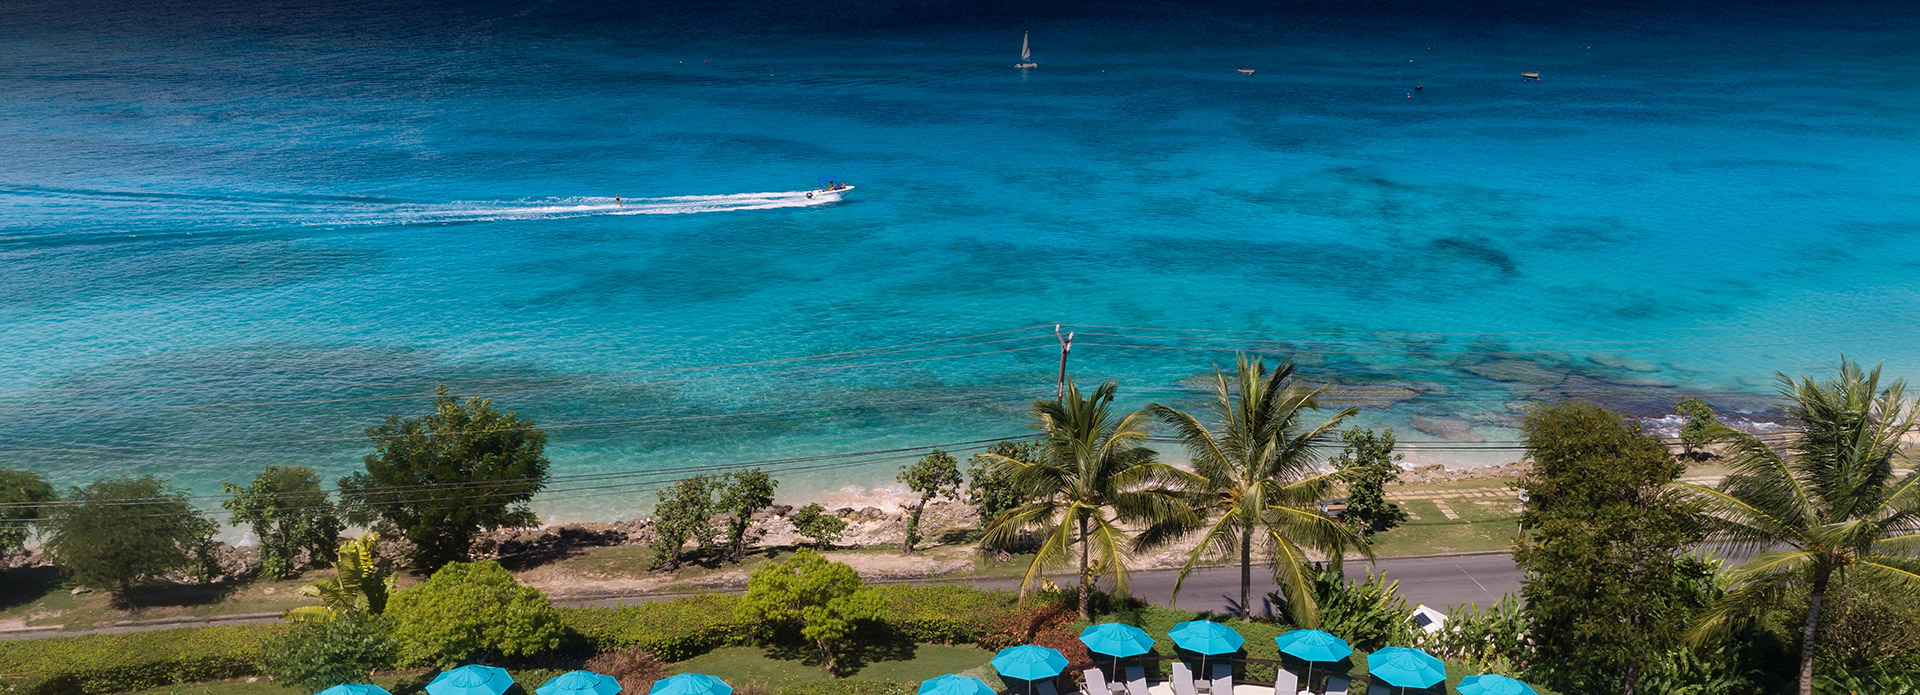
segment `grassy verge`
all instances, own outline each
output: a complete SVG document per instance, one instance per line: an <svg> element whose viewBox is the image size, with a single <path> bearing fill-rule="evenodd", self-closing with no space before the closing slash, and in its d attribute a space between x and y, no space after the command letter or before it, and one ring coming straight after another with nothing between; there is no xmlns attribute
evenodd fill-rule
<svg viewBox="0 0 1920 695"><path fill-rule="evenodd" d="M1448 520L1436 503L1428 500L1400 501L1402 506L1418 517L1375 538L1375 550L1379 557L1407 556L1444 553L1506 550L1511 547L1513 536L1517 533L1518 515L1512 511L1516 501L1500 499L1479 501L1468 499L1446 499L1445 503L1459 518Z"/></svg>
<svg viewBox="0 0 1920 695"><path fill-rule="evenodd" d="M0 621L16 621L27 626L57 625L69 629L83 629L109 625L116 621L276 612L313 602L297 593L298 588L311 580L263 581L209 585L180 585L135 591L129 595L132 607L115 606L105 591L75 595L51 568L35 567L0 571Z"/></svg>
<svg viewBox="0 0 1920 695"><path fill-rule="evenodd" d="M856 652L843 671L845 677L866 680L914 683L948 673L961 673L986 678L993 674L988 662L992 654L976 647L921 644ZM738 687L747 684L758 684L776 687L799 682L826 680L827 675L810 652L749 647L726 647L671 665L668 673L702 673L716 676Z"/></svg>

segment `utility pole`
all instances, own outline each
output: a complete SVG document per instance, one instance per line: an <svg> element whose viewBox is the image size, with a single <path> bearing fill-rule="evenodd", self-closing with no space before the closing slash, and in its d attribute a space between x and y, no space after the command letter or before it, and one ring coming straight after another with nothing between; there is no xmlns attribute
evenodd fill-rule
<svg viewBox="0 0 1920 695"><path fill-rule="evenodd" d="M1065 373L1068 356L1070 352L1074 332L1069 332L1063 337L1060 332L1060 325L1056 324L1055 329L1056 338L1060 343L1061 347L1059 371L1056 388L1056 402L1060 401L1063 397Z"/></svg>

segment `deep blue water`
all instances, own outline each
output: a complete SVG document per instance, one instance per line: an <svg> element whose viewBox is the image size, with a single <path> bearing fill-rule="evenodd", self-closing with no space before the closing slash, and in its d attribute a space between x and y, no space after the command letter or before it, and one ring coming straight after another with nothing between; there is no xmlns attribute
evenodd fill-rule
<svg viewBox="0 0 1920 695"><path fill-rule="evenodd" d="M1516 410L1544 398L1589 397L1654 418L1684 392L1763 420L1772 373L1829 371L1841 353L1920 375L1920 13L1906 3L1659 3L1599 9L1508 3L1078 4L782 3L724 10L579 3L319 4L105 3L0 3L0 466L45 470L65 484L126 470L153 471L205 493L273 461L347 472L369 448L360 431L388 413L421 413L436 382L538 419L560 475L663 469L977 440L1022 433L1024 402L1051 393L1057 357L1051 323L1078 324L1071 371L1083 380L1120 379L1126 403L1188 398L1190 379L1242 348L1294 359L1407 441L1487 440L1416 447L1416 460L1508 461ZM638 506L652 497L636 477L558 484L545 509L565 517ZM889 481L895 461L782 463L788 493ZM860 187L836 205L787 206L801 192L829 173ZM1011 69L1027 30L1039 69Z"/></svg>

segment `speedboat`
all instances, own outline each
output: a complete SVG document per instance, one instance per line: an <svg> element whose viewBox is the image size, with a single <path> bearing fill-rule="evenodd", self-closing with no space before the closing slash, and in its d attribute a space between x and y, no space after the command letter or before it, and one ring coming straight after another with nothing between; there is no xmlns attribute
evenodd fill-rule
<svg viewBox="0 0 1920 695"><path fill-rule="evenodd" d="M821 187L805 192L806 198L810 200L838 200L845 193L854 189L855 187L846 183L837 177L821 177L816 181Z"/></svg>
<svg viewBox="0 0 1920 695"><path fill-rule="evenodd" d="M1248 68L1239 68L1238 71L1240 74L1247 75L1253 75L1256 69Z"/></svg>
<svg viewBox="0 0 1920 695"><path fill-rule="evenodd" d="M1526 71L1521 73L1523 78L1538 81L1540 78L1540 73L1537 71Z"/></svg>

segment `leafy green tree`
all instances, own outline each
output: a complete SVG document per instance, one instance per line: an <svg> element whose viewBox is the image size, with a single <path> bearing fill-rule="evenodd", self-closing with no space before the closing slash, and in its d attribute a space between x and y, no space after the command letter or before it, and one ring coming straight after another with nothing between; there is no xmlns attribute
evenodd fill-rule
<svg viewBox="0 0 1920 695"><path fill-rule="evenodd" d="M1031 462L988 453L982 456L1009 475L1018 493L1029 502L998 517L985 533L988 545L1002 545L1024 533L1034 532L1044 538L1022 580L1023 597L1039 583L1046 568L1070 564L1078 547L1079 611L1083 619L1091 619L1090 596L1096 577L1109 577L1116 592L1125 595L1128 585L1130 556L1136 547L1187 533L1199 524L1193 509L1171 487L1192 483L1191 475L1155 460L1155 452L1143 445L1148 435L1144 411L1115 418L1110 409L1118 385L1109 381L1085 397L1070 379L1059 401L1036 400L1030 409L1044 441ZM1144 528L1138 541L1123 528L1123 524Z"/></svg>
<svg viewBox="0 0 1920 695"><path fill-rule="evenodd" d="M1403 470L1399 463L1405 456L1394 452L1396 441L1391 427L1377 435L1370 428L1352 427L1341 434L1346 448L1331 461L1336 470L1342 471L1347 482L1348 502L1346 517L1354 521L1364 536L1388 530L1407 519L1408 515L1402 508L1386 499L1385 486L1396 481Z"/></svg>
<svg viewBox="0 0 1920 695"><path fill-rule="evenodd" d="M68 503L55 509L45 523L49 532L47 544L56 564L66 569L79 585L108 589L123 598L128 589L172 572L203 568L217 525L189 503L184 493L151 476L105 478L84 487L72 488L65 497Z"/></svg>
<svg viewBox="0 0 1920 695"><path fill-rule="evenodd" d="M1713 426L1718 424L1717 414L1707 403L1698 398L1690 397L1679 400L1675 405L1676 413L1683 417L1684 421L1679 431L1679 435L1689 455L1711 442Z"/></svg>
<svg viewBox="0 0 1920 695"><path fill-rule="evenodd" d="M898 480L906 484L911 491L919 494L907 516L903 553L910 554L921 539L920 522L925 506L937 496L954 497L958 495L962 479L956 459L942 450L937 449L909 466L904 466L898 474Z"/></svg>
<svg viewBox="0 0 1920 695"><path fill-rule="evenodd" d="M301 624L267 638L262 645L261 671L279 683L316 691L342 683L369 683L372 671L393 668L398 652L390 621L380 616L357 616L333 621Z"/></svg>
<svg viewBox="0 0 1920 695"><path fill-rule="evenodd" d="M336 573L333 578L319 580L298 590L301 595L322 600L322 605L297 607L289 611L288 619L300 622L320 622L382 614L395 587L396 577L391 568L375 552L379 534L370 531L340 546L334 566Z"/></svg>
<svg viewBox="0 0 1920 695"><path fill-rule="evenodd" d="M967 472L967 501L975 510L982 528L988 527L1003 514L1027 502L1014 487L1009 474L991 465L987 455L1032 463L1039 447L1033 442L1020 441L1016 442L1001 442L994 444L983 453L974 455L970 460L970 466Z"/></svg>
<svg viewBox="0 0 1920 695"><path fill-rule="evenodd" d="M58 498L51 485L39 475L31 472L0 469L0 569L10 565L16 556L24 553L24 547L34 524L41 521L44 514L48 511L47 504Z"/></svg>
<svg viewBox="0 0 1920 695"><path fill-rule="evenodd" d="M1319 449L1331 440L1338 425L1356 411L1349 407L1312 426L1306 422L1326 387L1310 388L1290 380L1295 369L1289 364L1269 372L1260 359L1241 354L1232 381L1216 367L1206 419L1155 402L1147 410L1172 426L1188 452L1195 474L1187 484L1193 506L1208 518L1183 565L1175 586L1175 596L1193 569L1211 559L1235 559L1241 570L1240 614L1243 620L1252 620L1252 569L1256 554L1264 555L1299 624L1317 625L1308 551L1317 551L1337 560L1350 546L1372 554L1364 539L1318 509L1338 475L1319 471ZM1166 543L1183 538L1167 534L1155 540Z"/></svg>
<svg viewBox="0 0 1920 695"><path fill-rule="evenodd" d="M1534 678L1561 692L1636 692L1644 670L1680 645L1694 610L1689 600L1672 592L1684 567L1682 552L1700 538L1691 507L1677 501L1667 488L1682 471L1659 438L1643 433L1638 425L1593 403L1573 402L1537 408L1523 422L1532 469L1521 481L1529 496L1521 516L1529 535L1516 540L1515 561L1526 574L1521 587L1535 648Z"/></svg>
<svg viewBox="0 0 1920 695"><path fill-rule="evenodd" d="M830 514L818 503L810 503L795 511L792 519L797 533L814 540L817 548L821 550L827 550L837 541L847 525L846 521Z"/></svg>
<svg viewBox="0 0 1920 695"><path fill-rule="evenodd" d="M1700 505L1713 539L1733 549L1757 552L1753 560L1731 571L1731 589L1696 625L1696 639L1720 634L1782 602L1806 602L1799 644L1798 693L1810 695L1814 687L1814 659L1824 603L1838 580L1865 594L1909 599L1920 593L1920 560L1913 556L1920 529L1920 471L1896 472L1903 438L1914 431L1919 414L1905 395L1905 381L1895 380L1882 387L1880 369L1868 373L1843 357L1838 375L1823 384L1810 377L1779 376L1793 426L1783 443L1776 445L1722 424L1711 426L1711 440L1721 445L1732 471L1716 488L1677 482L1670 485Z"/></svg>
<svg viewBox="0 0 1920 695"><path fill-rule="evenodd" d="M714 494L719 482L714 476L700 475L678 481L673 485L655 492L659 500L655 508L654 543L659 568L671 570L678 568L682 560L682 550L689 541L694 541L703 549L711 542L713 534L711 520L716 512Z"/></svg>
<svg viewBox="0 0 1920 695"><path fill-rule="evenodd" d="M718 506L720 510L730 515L726 530L732 561L739 562L744 556L744 538L754 515L772 505L778 481L760 469L727 473L722 480Z"/></svg>
<svg viewBox="0 0 1920 695"><path fill-rule="evenodd" d="M307 554L307 566L326 567L344 526L334 506L321 488L321 479L310 467L269 465L248 486L225 483L222 490L231 497L221 505L231 513L229 523L248 526L259 540L261 551L261 574L267 578L280 579L297 577L304 568L297 562L302 551Z"/></svg>
<svg viewBox="0 0 1920 695"><path fill-rule="evenodd" d="M445 667L474 660L533 656L558 648L566 631L558 613L539 590L521 585L495 562L448 563L421 584L394 593L387 614L393 620L400 665Z"/></svg>
<svg viewBox="0 0 1920 695"><path fill-rule="evenodd" d="M462 402L441 386L432 413L415 419L389 416L383 424L366 430L376 449L364 458L365 471L339 480L342 501L351 521L402 536L413 545L413 562L422 569L435 569L449 562L468 560L476 537L484 530L532 525L538 519L526 504L547 482L549 463L543 452L547 436L530 419L494 410L490 400L476 397Z"/></svg>
<svg viewBox="0 0 1920 695"><path fill-rule="evenodd" d="M763 565L753 570L749 578L747 592L739 609L744 618L776 628L797 628L801 636L817 649L830 676L837 677L837 663L855 629L861 622L877 619L883 609L879 597L867 588L855 570L846 564L830 561L816 551L802 549L786 560Z"/></svg>

